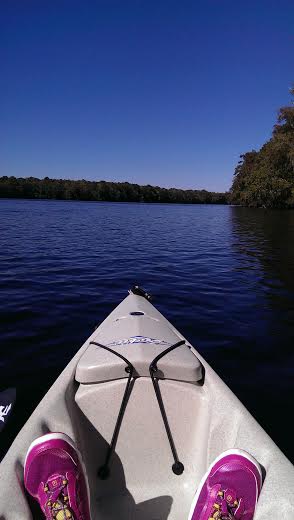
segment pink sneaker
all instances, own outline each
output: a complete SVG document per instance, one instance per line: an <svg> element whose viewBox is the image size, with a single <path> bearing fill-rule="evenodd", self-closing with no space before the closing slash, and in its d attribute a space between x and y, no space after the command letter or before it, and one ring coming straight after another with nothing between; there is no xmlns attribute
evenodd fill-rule
<svg viewBox="0 0 294 520"><path fill-rule="evenodd" d="M252 520L254 515L257 502L260 492L262 484L262 477L261 468L257 461L245 451L236 449L232 449L221 454L211 465L201 481L192 504L189 516L189 520Z"/></svg>
<svg viewBox="0 0 294 520"><path fill-rule="evenodd" d="M39 503L45 515L47 520L55 519L60 520L70 519L75 520L90 520L89 489L86 474L81 457L72 440L66 435L62 433L50 433L36 439L30 446L26 457L24 469L24 479L25 487L30 495L32 495Z"/></svg>

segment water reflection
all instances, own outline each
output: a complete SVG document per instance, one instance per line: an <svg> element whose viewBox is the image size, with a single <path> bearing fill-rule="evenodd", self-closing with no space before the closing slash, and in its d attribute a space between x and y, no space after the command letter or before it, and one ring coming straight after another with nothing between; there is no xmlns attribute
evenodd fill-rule
<svg viewBox="0 0 294 520"><path fill-rule="evenodd" d="M128 288L138 282L155 296L154 304L195 346L256 417L285 453L294 460L294 448L290 428L284 426L292 408L293 385L294 287L294 211L276 212L224 206L121 204L43 201L2 201L0 205L0 241L1 263L0 289L4 304L0 309L0 341L3 346L0 360L2 388L14 386L18 389L15 411L8 426L1 434L0 457L43 395L97 323L101 322L125 295Z"/></svg>
<svg viewBox="0 0 294 520"><path fill-rule="evenodd" d="M237 251L243 253L252 259L252 267L254 267L254 259L258 260L264 268L264 287L284 289L289 293L290 291L294 292L294 211L272 211L261 209L250 209L238 207L231 207L232 235L234 240L233 245Z"/></svg>
<svg viewBox="0 0 294 520"><path fill-rule="evenodd" d="M246 290L255 292L257 301L255 318L248 325L248 333L241 339L250 347L252 367L245 354L241 354L243 367L248 371L247 384L238 389L240 396L279 445L287 446L286 453L293 461L294 455L292 434L286 424L286 420L292 407L293 399L294 353L293 343L294 335L294 211L269 211L261 209L255 210L231 206L232 246L233 251L239 258L239 264L236 269L242 271L247 279Z"/></svg>

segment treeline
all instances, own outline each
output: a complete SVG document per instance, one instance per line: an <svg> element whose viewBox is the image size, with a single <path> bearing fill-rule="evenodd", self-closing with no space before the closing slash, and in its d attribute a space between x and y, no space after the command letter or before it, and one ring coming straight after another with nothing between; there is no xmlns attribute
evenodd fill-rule
<svg viewBox="0 0 294 520"><path fill-rule="evenodd" d="M242 155L238 164L235 170L234 178L230 193L229 199L231 203L254 207L277 208L294 208L294 107L292 103L292 106L283 107L279 110L278 119L274 127L271 139L263 145L259 151L253 150ZM291 93L294 97L294 88L292 88Z"/></svg>
<svg viewBox="0 0 294 520"><path fill-rule="evenodd" d="M128 202L177 203L208 204L227 204L227 195L224 193L209 192L205 190L183 190L172 188L168 189L150 185L142 186L125 182L122 183L116 182L78 180L52 179L47 178L41 179L32 177L26 178L20 178L4 176L0 178L0 197L9 198L45 199L68 200L97 201Z"/></svg>

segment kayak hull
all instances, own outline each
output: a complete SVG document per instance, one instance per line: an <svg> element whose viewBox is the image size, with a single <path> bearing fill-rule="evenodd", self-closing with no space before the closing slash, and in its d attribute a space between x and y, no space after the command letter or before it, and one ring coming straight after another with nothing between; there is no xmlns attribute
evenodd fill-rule
<svg viewBox="0 0 294 520"><path fill-rule="evenodd" d="M93 520L121 518L132 519L178 520L188 518L190 506L198 484L212 461L224 451L230 449L244 449L257 459L264 469L265 478L254 520L266 520L270 517L288 520L294 514L293 495L294 467L237 398L196 350L187 342L157 364L161 369L158 383L170 429L178 457L185 469L180 476L171 471L174 460L152 381L148 372L149 360L173 343L185 339L145 298L131 293L106 319L87 340L54 383L17 436L0 465L0 518L11 520L32 518L31 507L23 485L23 467L27 449L35 438L49 432L63 432L75 441L85 461L91 492L91 511ZM137 370L120 426L114 452L110 461L108 478L102 479L97 476L98 469L102 467L112 438L127 381L128 373L123 373L121 361L110 357L111 353L104 354L92 342L104 345L130 358ZM93 347L97 348L97 365L88 362L88 353Z"/></svg>

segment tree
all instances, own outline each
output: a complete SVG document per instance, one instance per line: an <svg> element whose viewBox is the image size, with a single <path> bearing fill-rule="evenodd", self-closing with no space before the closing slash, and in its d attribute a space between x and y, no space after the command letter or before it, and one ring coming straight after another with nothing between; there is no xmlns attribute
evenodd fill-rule
<svg viewBox="0 0 294 520"><path fill-rule="evenodd" d="M279 111L277 121L274 127L271 139L263 145L259 151L254 150L241 155L238 165L236 166L229 199L231 203L255 207L294 207L294 107L292 102L291 106L282 107ZM290 92L294 97L294 87Z"/></svg>

